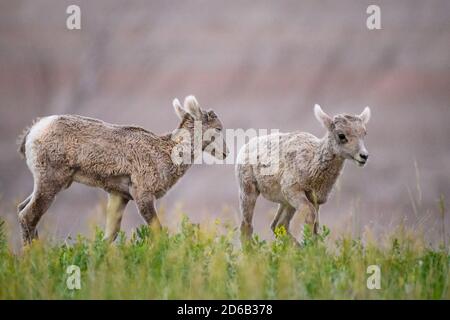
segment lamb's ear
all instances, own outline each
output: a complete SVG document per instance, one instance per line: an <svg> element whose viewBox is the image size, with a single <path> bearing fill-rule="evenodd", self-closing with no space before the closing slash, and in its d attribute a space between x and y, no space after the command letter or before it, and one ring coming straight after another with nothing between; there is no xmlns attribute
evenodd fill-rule
<svg viewBox="0 0 450 320"><path fill-rule="evenodd" d="M185 98L184 104L184 108L188 113L192 115L194 119L199 120L200 120L202 115L201 110L199 106L198 102L194 96L190 95Z"/></svg>
<svg viewBox="0 0 450 320"><path fill-rule="evenodd" d="M331 128L332 120L332 118L328 115L321 109L320 105L316 104L315 103L314 109L314 113L317 120L328 130Z"/></svg>
<svg viewBox="0 0 450 320"><path fill-rule="evenodd" d="M180 101L176 98L173 101L173 105L175 112L180 119L183 119L186 112L181 105Z"/></svg>
<svg viewBox="0 0 450 320"><path fill-rule="evenodd" d="M371 112L369 107L367 105L364 110L359 116L365 125L366 124L369 122L371 116Z"/></svg>

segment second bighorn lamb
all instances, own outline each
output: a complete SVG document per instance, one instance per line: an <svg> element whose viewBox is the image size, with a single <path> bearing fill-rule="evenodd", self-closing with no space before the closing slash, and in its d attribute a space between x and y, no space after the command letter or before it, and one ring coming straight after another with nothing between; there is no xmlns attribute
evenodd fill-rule
<svg viewBox="0 0 450 320"><path fill-rule="evenodd" d="M194 96L190 96L185 99L183 108L177 98L172 103L181 121L177 129L165 135L157 135L140 127L116 125L94 119L73 115L60 115L41 118L24 134L19 151L25 158L34 179L34 189L32 194L18 206L19 218L24 244L37 237L37 223L50 206L57 193L67 188L74 182L102 188L109 193L109 198L107 212L105 238L111 241L117 236L125 207L129 200L135 201L140 213L147 223L160 226L155 207L155 200L162 197L186 172L201 151L206 151L219 159L224 159L228 153L224 140L221 136L222 124L214 112L201 110ZM174 150L182 144L188 147L187 161L173 161ZM192 148L199 130L200 122L202 138L204 133L209 132L210 142L202 139L199 148ZM179 141L186 133L189 140Z"/></svg>
<svg viewBox="0 0 450 320"><path fill-rule="evenodd" d="M368 159L368 152L364 145L364 138L366 134L366 126L370 117L370 110L367 106L360 115L339 114L332 118L322 111L319 105L314 105L315 116L327 131L325 136L320 139L308 133L298 132L268 135L253 139L243 146L237 158L236 171L239 185L240 207L242 215L241 232L244 238L248 237L253 233L252 220L256 201L260 193L265 198L279 204L278 210L271 226L273 231L279 226L284 226L289 233L289 223L296 212L304 214L306 223L311 226L314 233L318 233L319 206L325 203L332 188L341 172L346 159L352 160L360 166L364 166ZM276 170L267 174L267 164L261 159L269 159L269 161L278 161Z"/></svg>

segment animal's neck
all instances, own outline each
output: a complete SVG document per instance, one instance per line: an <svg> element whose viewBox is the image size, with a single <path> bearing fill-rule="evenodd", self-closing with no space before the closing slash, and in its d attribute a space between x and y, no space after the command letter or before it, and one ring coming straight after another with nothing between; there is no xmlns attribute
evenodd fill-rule
<svg viewBox="0 0 450 320"><path fill-rule="evenodd" d="M170 149L176 148L181 152L178 161L173 162L174 167L175 175L179 178L185 174L187 170L191 167L195 160L200 156L202 152L201 145L201 141L199 141L200 147L194 143L195 135L196 133L194 129L194 122L192 119L185 116L182 120L177 128L173 132L169 134L172 148Z"/></svg>
<svg viewBox="0 0 450 320"><path fill-rule="evenodd" d="M344 162L345 158L335 153L334 142L328 132L320 141L319 149L316 155L317 158L315 162L318 164L317 173L329 179L332 184L335 181L339 175L343 167Z"/></svg>

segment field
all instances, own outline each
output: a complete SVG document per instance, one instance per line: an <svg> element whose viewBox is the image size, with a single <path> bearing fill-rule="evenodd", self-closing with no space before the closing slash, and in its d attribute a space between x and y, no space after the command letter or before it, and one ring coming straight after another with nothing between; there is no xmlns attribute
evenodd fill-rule
<svg viewBox="0 0 450 320"><path fill-rule="evenodd" d="M237 230L224 226L218 221L208 228L190 223L187 218L183 218L178 232L156 231L144 226L137 229L128 240L122 233L114 244L110 245L102 241L102 232L98 230L92 240L80 236L65 243L48 243L37 241L20 253L14 253L9 249L6 237L5 224L1 222L0 243L0 299L446 299L450 299L449 252L443 247L436 249L429 248L403 228L381 241L370 240L370 235L366 235L364 240L342 236L336 241L330 241L329 230L324 225L319 236L313 237L308 229L304 229L304 236L300 247L293 244L283 229L278 229L276 239L272 241L262 241L255 235L252 241L241 247ZM376 264L380 269L381 288L369 290L367 286L367 267ZM67 285L68 279L73 276L73 271L66 272L71 264L80 267L80 289L70 290Z"/></svg>

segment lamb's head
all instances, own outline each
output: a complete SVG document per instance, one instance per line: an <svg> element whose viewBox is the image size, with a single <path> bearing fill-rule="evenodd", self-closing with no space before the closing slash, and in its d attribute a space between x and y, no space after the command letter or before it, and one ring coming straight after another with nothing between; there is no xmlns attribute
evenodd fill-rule
<svg viewBox="0 0 450 320"><path fill-rule="evenodd" d="M201 137L202 150L221 160L225 159L229 153L223 133L223 126L219 118L213 110L205 110L201 109L198 102L194 96L187 96L184 101L183 107L178 99L173 99L173 106L179 118L184 122L188 123L188 125L193 127L198 126L194 133L201 132Z"/></svg>
<svg viewBox="0 0 450 320"><path fill-rule="evenodd" d="M366 133L366 126L370 118L370 110L367 106L360 115L339 114L333 117L331 117L324 112L319 105L316 104L314 108L315 115L319 122L328 130L330 139L335 153L347 159L350 159L354 161L360 166L364 166L368 159L369 154L364 144L364 140Z"/></svg>

